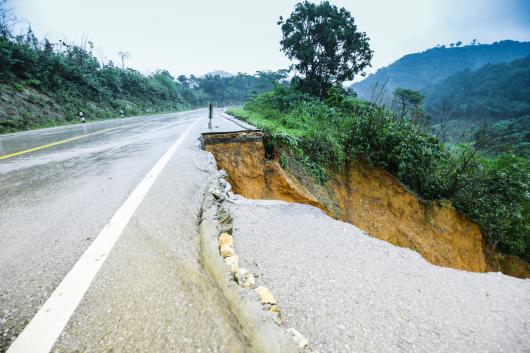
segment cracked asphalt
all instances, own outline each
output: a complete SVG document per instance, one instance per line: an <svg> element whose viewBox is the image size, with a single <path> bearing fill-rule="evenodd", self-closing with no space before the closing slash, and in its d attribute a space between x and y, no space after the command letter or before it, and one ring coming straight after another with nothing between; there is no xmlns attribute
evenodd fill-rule
<svg viewBox="0 0 530 353"><path fill-rule="evenodd" d="M235 249L243 264L258 276L257 284L269 287L278 301L286 326L295 328L308 338L313 349L323 352L347 353L352 352L470 352L530 352L530 281L511 277L498 273L475 273L440 267L428 263L417 253L368 236L353 225L334 220L314 207L277 201L253 201L239 197L236 204L227 204L234 216L234 231Z"/></svg>

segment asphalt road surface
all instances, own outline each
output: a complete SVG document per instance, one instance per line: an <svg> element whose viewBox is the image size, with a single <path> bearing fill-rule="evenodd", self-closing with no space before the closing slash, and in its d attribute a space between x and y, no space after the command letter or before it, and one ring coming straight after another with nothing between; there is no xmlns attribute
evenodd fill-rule
<svg viewBox="0 0 530 353"><path fill-rule="evenodd" d="M348 353L354 352L389 353L425 353L530 352L530 281L507 276L500 273L475 273L436 266L429 263L414 251L398 247L367 235L353 225L332 219L315 207L278 201L248 200L240 198L229 205L234 218L235 249L245 267L258 276L258 284L270 288L278 301L286 325L295 328L308 338L314 349L321 352Z"/></svg>
<svg viewBox="0 0 530 353"><path fill-rule="evenodd" d="M11 345L10 351L98 351L245 352L247 348L237 329L235 320L225 308L222 296L202 269L198 256L197 218L203 189L214 163L208 154L200 150L198 139L202 131L208 130L207 110L106 121L0 136L0 353ZM235 130L241 128L226 119L215 117L214 130Z"/></svg>

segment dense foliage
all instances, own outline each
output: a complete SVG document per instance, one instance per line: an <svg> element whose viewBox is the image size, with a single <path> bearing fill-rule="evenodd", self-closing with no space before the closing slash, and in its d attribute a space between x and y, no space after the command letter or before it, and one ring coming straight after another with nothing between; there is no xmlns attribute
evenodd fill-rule
<svg viewBox="0 0 530 353"><path fill-rule="evenodd" d="M492 65L486 65L475 71L465 70L454 75L435 85L424 90L426 108L433 108L440 104L445 103L452 107L452 117L457 118L468 118L477 117L497 119L515 118L530 114L530 55L528 57L511 62Z"/></svg>
<svg viewBox="0 0 530 353"><path fill-rule="evenodd" d="M353 80L354 76L369 66L373 53L369 46L369 40L366 33L358 31L353 16L344 8L338 8L327 1L316 4L307 1L296 4L295 9L285 21L281 17L278 23L281 27L283 37L280 43L283 51L288 58L296 62L292 66L301 77L296 76L293 81L301 91L323 98L332 86L341 85L344 81Z"/></svg>
<svg viewBox="0 0 530 353"><path fill-rule="evenodd" d="M513 152L520 155L530 156L530 56L512 62L493 65L486 65L475 71L466 70L449 77L445 80L424 90L426 109L430 112L439 128L444 128L443 124L452 126L447 132L448 141L462 140L471 141L479 134L488 134L490 142L486 145L484 150L492 154L503 152ZM461 134L470 132L461 139Z"/></svg>
<svg viewBox="0 0 530 353"><path fill-rule="evenodd" d="M0 87L4 93L8 91L26 93L21 99L25 105L32 102L32 110L23 113L15 108L10 111L3 105L4 99L0 99L0 133L63 123L75 119L77 112L82 111L88 119L96 119L139 114L151 112L180 110L203 106L210 102L222 105L244 102L253 94L271 90L273 82L283 77L284 73L260 72L254 75L240 74L233 76L208 75L200 78L193 76L180 76L176 80L167 70L159 70L150 75L145 75L133 69L115 65L112 61L101 63L93 54L93 44L89 41L81 45L68 44L64 42L52 43L46 39L42 41L38 40L30 28L25 35L13 35L9 25L9 14L0 0ZM45 109L46 104L50 105L54 109ZM13 101L13 96L5 99Z"/></svg>
<svg viewBox="0 0 530 353"><path fill-rule="evenodd" d="M475 138L482 136L488 143L484 144L482 150L489 155L496 155L500 153L512 153L523 157L530 158L530 115L526 115L521 117L510 119L505 119L493 122L482 129L475 133Z"/></svg>
<svg viewBox="0 0 530 353"><path fill-rule="evenodd" d="M493 161L482 159L475 146L463 146L448 150L437 138L427 133L409 118L396 119L395 114L377 105L346 95L337 88L331 91L327 100L322 101L288 87L277 86L273 91L259 96L247 103L243 109L233 109L232 113L263 129L266 133L268 149L274 148L283 161L294 159L321 182L325 182L328 174L338 172L346 163L361 160L387 169L412 190L425 200L450 199L457 209L467 214L481 226L488 242L501 250L530 259L530 182L528 172L529 165L528 160L509 155L504 155Z"/></svg>
<svg viewBox="0 0 530 353"><path fill-rule="evenodd" d="M440 46L418 53L406 55L388 66L380 69L374 74L351 86L363 98L372 99L377 86L385 86L387 95L390 95L395 89L400 87L417 90L423 89L463 70L475 70L487 64L494 64L513 61L530 55L530 42L521 42L506 40L487 45L483 44L475 44L459 47L450 47Z"/></svg>

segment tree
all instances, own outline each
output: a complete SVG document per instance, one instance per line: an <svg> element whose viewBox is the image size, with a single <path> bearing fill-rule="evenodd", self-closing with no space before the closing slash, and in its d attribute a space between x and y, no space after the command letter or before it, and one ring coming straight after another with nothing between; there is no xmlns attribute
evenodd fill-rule
<svg viewBox="0 0 530 353"><path fill-rule="evenodd" d="M183 86L187 88L188 86L188 80L186 76L184 75L180 75L177 77L177 81Z"/></svg>
<svg viewBox="0 0 530 353"><path fill-rule="evenodd" d="M462 41L457 41L456 44L457 48L458 47L462 45Z"/></svg>
<svg viewBox="0 0 530 353"><path fill-rule="evenodd" d="M424 96L418 91L413 90L404 88L399 88L394 91L394 98L398 106L400 114L400 122L408 113L416 113L422 103Z"/></svg>
<svg viewBox="0 0 530 353"><path fill-rule="evenodd" d="M122 64L122 69L126 68L125 67L125 60L129 58L130 57L130 53L125 51L119 51L118 54L120 56Z"/></svg>
<svg viewBox="0 0 530 353"><path fill-rule="evenodd" d="M326 1L316 4L306 1L296 4L295 10L285 22L281 16L278 23L281 27L283 37L280 43L283 51L288 58L296 62L290 67L295 69L303 77L296 77L292 80L301 90L324 99L327 92L331 87L353 79L356 74L360 73L364 76L363 70L370 66L373 53L369 46L369 39L365 32L359 32L352 16L344 7L340 9Z"/></svg>

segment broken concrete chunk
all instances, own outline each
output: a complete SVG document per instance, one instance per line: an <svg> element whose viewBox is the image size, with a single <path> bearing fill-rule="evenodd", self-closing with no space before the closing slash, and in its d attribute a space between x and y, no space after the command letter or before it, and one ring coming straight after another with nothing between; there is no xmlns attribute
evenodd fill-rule
<svg viewBox="0 0 530 353"><path fill-rule="evenodd" d="M279 313L280 311L277 305L275 304L270 305L267 309L267 310L271 312L275 312Z"/></svg>
<svg viewBox="0 0 530 353"><path fill-rule="evenodd" d="M235 254L235 252L232 244L224 244L224 245L220 247L220 252L222 257L226 258L227 257L234 256Z"/></svg>
<svg viewBox="0 0 530 353"><path fill-rule="evenodd" d="M232 256L231 256L224 258L225 262L229 268L230 272L233 273L238 273L239 271L239 257L236 255Z"/></svg>
<svg viewBox="0 0 530 353"><path fill-rule="evenodd" d="M255 285L255 279L253 275L248 270L244 268L240 268L238 274L238 282L242 287L247 288L253 288Z"/></svg>
<svg viewBox="0 0 530 353"><path fill-rule="evenodd" d="M276 305L277 303L275 298L268 288L261 286L255 289L255 290L259 295L261 299L262 304L267 304Z"/></svg>
<svg viewBox="0 0 530 353"><path fill-rule="evenodd" d="M283 324L283 320L281 316L280 312L271 312L272 316L272 320L278 325L281 326Z"/></svg>
<svg viewBox="0 0 530 353"><path fill-rule="evenodd" d="M299 332L295 329L290 327L287 331L291 336L293 340L298 346L298 347L302 349L306 349L309 345L309 343L307 339Z"/></svg>
<svg viewBox="0 0 530 353"><path fill-rule="evenodd" d="M233 238L230 234L226 233L222 233L219 237L219 246L222 247L225 245L232 245L233 247L234 240L233 242Z"/></svg>
<svg viewBox="0 0 530 353"><path fill-rule="evenodd" d="M232 217L227 211L223 210L221 211L220 211L218 215L218 219L221 224L229 224L233 222Z"/></svg>
<svg viewBox="0 0 530 353"><path fill-rule="evenodd" d="M233 234L233 226L230 222L229 224L221 224L221 228L224 233Z"/></svg>

